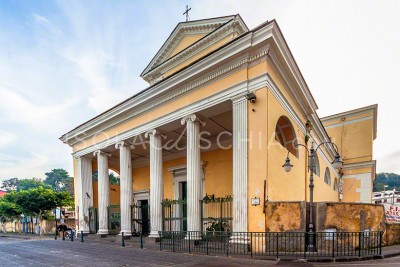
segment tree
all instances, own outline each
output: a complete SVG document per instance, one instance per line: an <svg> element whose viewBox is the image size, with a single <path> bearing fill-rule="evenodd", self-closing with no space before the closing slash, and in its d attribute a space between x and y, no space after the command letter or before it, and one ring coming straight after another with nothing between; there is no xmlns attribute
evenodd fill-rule
<svg viewBox="0 0 400 267"><path fill-rule="evenodd" d="M391 173L379 173L377 174L373 184L373 190L374 192L387 190L400 189L400 176L399 174ZM386 188L383 186L387 186Z"/></svg>
<svg viewBox="0 0 400 267"><path fill-rule="evenodd" d="M18 178L12 178L3 181L1 187L4 191L5 190L10 193L12 191L16 191L17 189L18 184L19 180Z"/></svg>
<svg viewBox="0 0 400 267"><path fill-rule="evenodd" d="M120 185L120 180L117 176L116 177L112 171L109 175L109 184L116 185ZM93 172L92 176L92 180L94 181L98 181L98 172L96 171L94 172Z"/></svg>
<svg viewBox="0 0 400 267"><path fill-rule="evenodd" d="M51 189L51 186L47 184L46 184L39 179L37 178L33 178L31 179L22 179L18 181L17 188L16 192L23 190L28 190L32 188L36 188L41 186L44 188Z"/></svg>
<svg viewBox="0 0 400 267"><path fill-rule="evenodd" d="M16 191L27 190L31 188L35 188L41 186L45 188L51 188L51 186L43 182L38 178L25 179L11 178L12 179L4 180L2 184L2 188L6 190L8 192Z"/></svg>
<svg viewBox="0 0 400 267"><path fill-rule="evenodd" d="M19 218L21 214L21 210L20 209L13 201L14 200L12 196L7 195L0 199L0 221L3 222L9 221L13 221Z"/></svg>
<svg viewBox="0 0 400 267"><path fill-rule="evenodd" d="M50 172L45 173L46 177L44 181L44 183L50 185L53 189L56 192L67 191L73 194L73 177L70 177L67 171L61 168L59 169L54 169Z"/></svg>
<svg viewBox="0 0 400 267"><path fill-rule="evenodd" d="M14 199L15 203L19 208L25 215L29 215L37 217L41 223L44 215L48 212L54 209L59 206L70 206L73 204L73 200L71 196L68 192L55 192L51 189L45 188L41 186L36 188L32 188L28 190L22 190L18 192L14 192L11 194Z"/></svg>
<svg viewBox="0 0 400 267"><path fill-rule="evenodd" d="M115 174L111 172L109 175L109 183L113 185L120 185L120 179L114 175Z"/></svg>

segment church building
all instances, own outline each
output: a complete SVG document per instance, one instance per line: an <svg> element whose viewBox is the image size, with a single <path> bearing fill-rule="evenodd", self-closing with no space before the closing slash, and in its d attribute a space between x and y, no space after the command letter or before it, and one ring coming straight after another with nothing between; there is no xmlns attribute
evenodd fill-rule
<svg viewBox="0 0 400 267"><path fill-rule="evenodd" d="M64 134L60 140L72 148L75 183L75 200L79 231L86 233L131 235L139 232L148 233L150 237L158 237L160 231L202 231L209 229L242 232L265 231L265 203L287 201L310 201L310 163L312 167L314 189L313 198L314 202L359 202L370 203L376 163L373 159L373 144L377 131L377 104L321 118L317 114L318 106L276 21L268 21L252 29L248 28L239 14L179 23L140 75L149 84L147 88ZM119 176L119 184L110 184L109 177L110 171ZM339 154L344 165L336 170L335 161L339 160ZM311 149L315 149L315 157L309 158ZM283 168L287 158L291 162Z"/></svg>

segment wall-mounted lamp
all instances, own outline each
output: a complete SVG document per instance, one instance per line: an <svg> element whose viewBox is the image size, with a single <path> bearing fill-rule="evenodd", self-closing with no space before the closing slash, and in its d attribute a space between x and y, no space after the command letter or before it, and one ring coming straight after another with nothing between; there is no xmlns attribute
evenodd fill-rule
<svg viewBox="0 0 400 267"><path fill-rule="evenodd" d="M255 103L256 99L256 96L254 92L248 92L246 95L247 101L248 99L251 103Z"/></svg>

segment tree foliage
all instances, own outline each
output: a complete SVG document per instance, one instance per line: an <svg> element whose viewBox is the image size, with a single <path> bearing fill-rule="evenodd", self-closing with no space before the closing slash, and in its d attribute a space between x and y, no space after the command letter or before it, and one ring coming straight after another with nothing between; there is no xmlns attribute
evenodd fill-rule
<svg viewBox="0 0 400 267"><path fill-rule="evenodd" d="M50 172L45 173L46 177L44 181L44 183L50 185L56 193L57 192L66 191L70 192L72 196L74 192L73 185L73 177L70 177L67 171L61 168L57 169L54 169Z"/></svg>
<svg viewBox="0 0 400 267"><path fill-rule="evenodd" d="M120 179L116 176L115 175L112 171L109 175L109 184L116 185L120 185ZM98 173L96 170L94 173L93 171L92 180L94 181L98 181Z"/></svg>
<svg viewBox="0 0 400 267"><path fill-rule="evenodd" d="M4 197L0 199L0 222L13 221L17 219L18 219L21 214L21 211L19 207L14 203L8 200L10 199Z"/></svg>
<svg viewBox="0 0 400 267"><path fill-rule="evenodd" d="M1 187L2 189L8 191L6 192L16 191L18 186L19 179L17 178L9 178L11 179L4 180L2 183Z"/></svg>
<svg viewBox="0 0 400 267"><path fill-rule="evenodd" d="M31 188L27 190L14 191L4 196L0 200L0 217L1 217L7 220L13 220L19 218L21 214L37 217L41 221L43 217L57 207L62 206L67 207L73 205L73 197L67 192L54 192L53 189L40 186L35 188Z"/></svg>
<svg viewBox="0 0 400 267"><path fill-rule="evenodd" d="M374 192L387 190L391 190L395 189L400 190L400 176L399 174L391 173L383 173L385 172L376 174L376 177L373 184L373 190ZM387 186L386 188L383 186Z"/></svg>
<svg viewBox="0 0 400 267"><path fill-rule="evenodd" d="M51 189L41 187L33 188L28 190L24 190L10 194L14 194L15 202L21 209L22 212L27 215L35 216L41 219L44 212L49 211L54 209L58 206L68 206L72 204L72 197L66 192L55 192Z"/></svg>
<svg viewBox="0 0 400 267"><path fill-rule="evenodd" d="M50 190L51 186L47 184L46 184L39 179L38 178L26 179L10 178L12 179L4 180L2 184L1 188L5 190L10 193L10 192L14 191L29 190L27 189L35 188L41 186L45 188L49 188Z"/></svg>

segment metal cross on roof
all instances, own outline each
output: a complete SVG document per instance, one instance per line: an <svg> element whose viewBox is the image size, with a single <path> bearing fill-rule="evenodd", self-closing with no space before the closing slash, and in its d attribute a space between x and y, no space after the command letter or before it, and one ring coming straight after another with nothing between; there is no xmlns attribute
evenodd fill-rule
<svg viewBox="0 0 400 267"><path fill-rule="evenodd" d="M185 15L186 13L186 22L190 21L189 20L189 11L192 9L187 6L189 5L186 5L186 11L182 14Z"/></svg>

